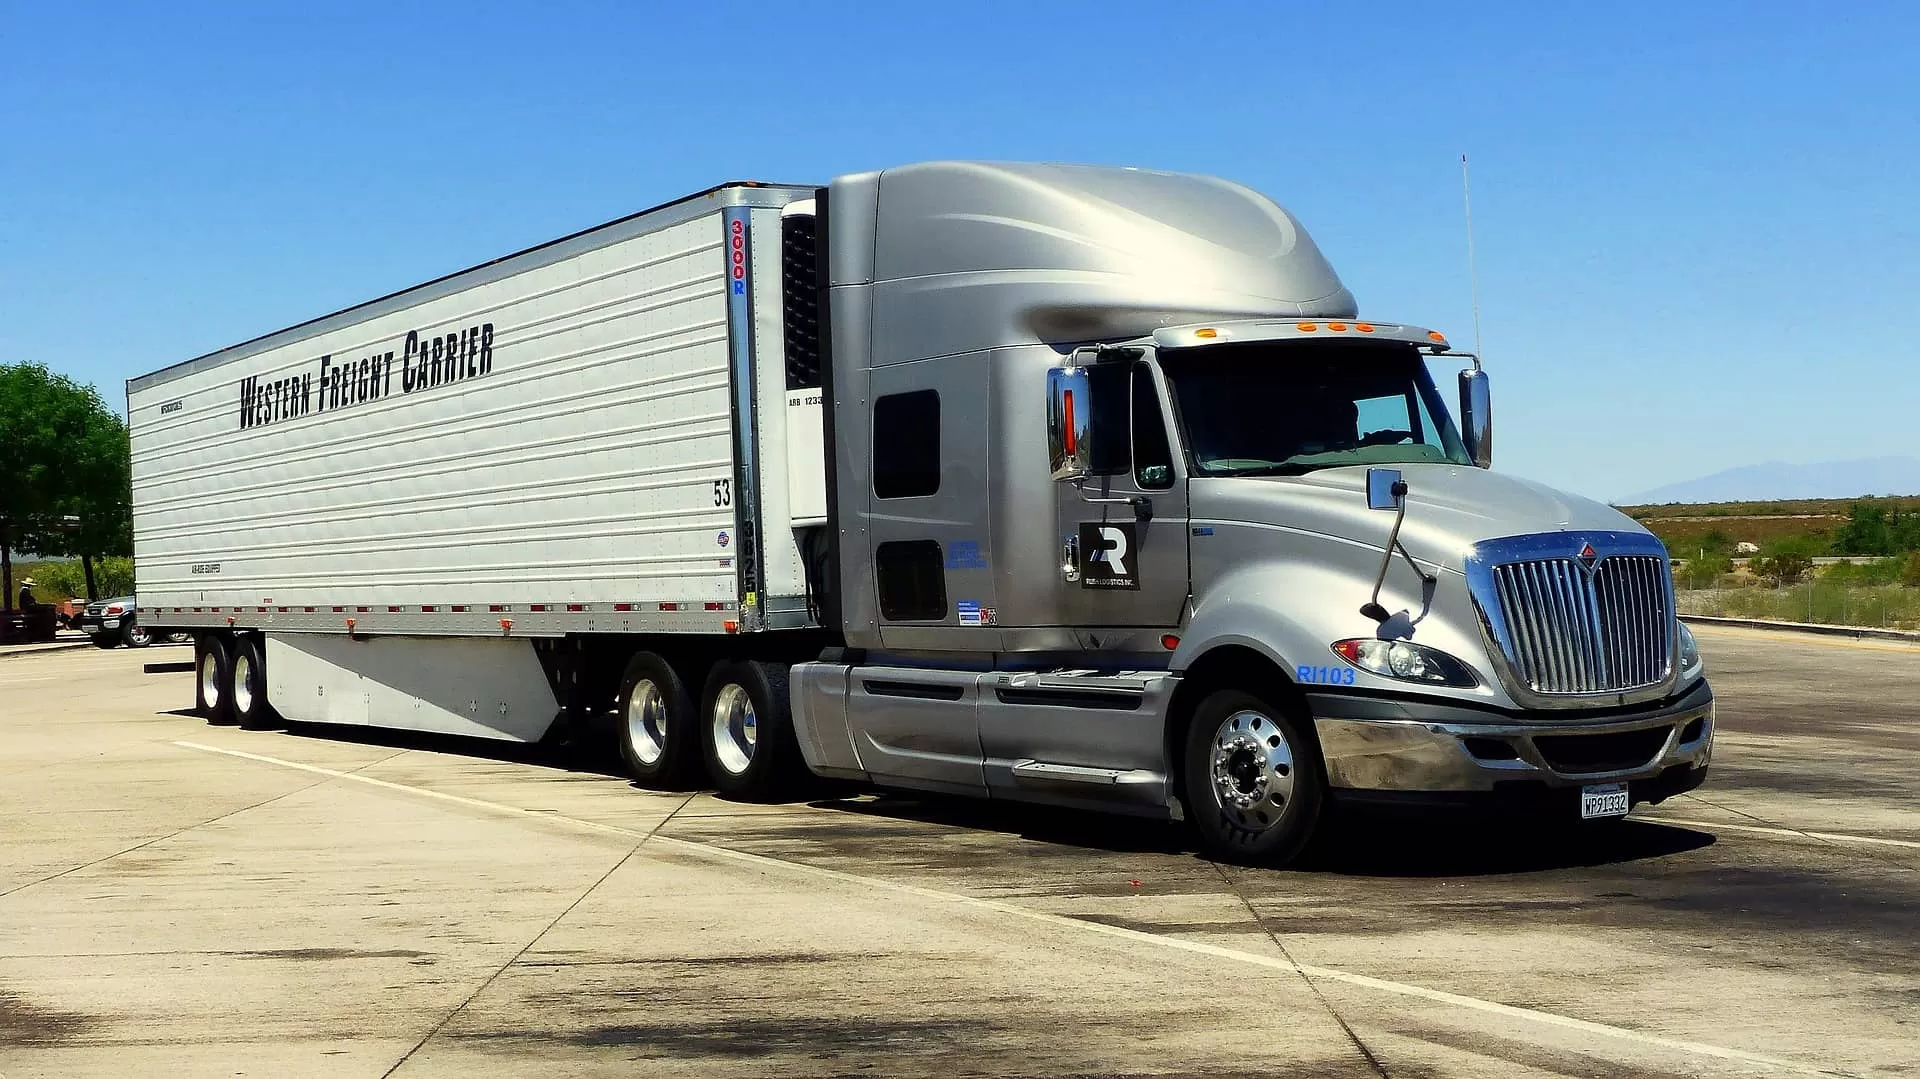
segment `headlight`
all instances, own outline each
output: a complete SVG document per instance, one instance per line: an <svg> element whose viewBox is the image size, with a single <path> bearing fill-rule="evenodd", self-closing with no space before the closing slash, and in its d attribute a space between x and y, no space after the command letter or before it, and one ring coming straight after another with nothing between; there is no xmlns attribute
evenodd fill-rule
<svg viewBox="0 0 1920 1079"><path fill-rule="evenodd" d="M1351 639L1333 643L1333 651L1351 665L1378 675L1405 681L1470 688L1479 681L1465 664L1446 653L1409 642L1372 639Z"/></svg>
<svg viewBox="0 0 1920 1079"><path fill-rule="evenodd" d="M1679 669L1681 678L1685 680L1704 673L1704 663L1695 639L1689 628L1683 623L1676 622L1679 642Z"/></svg>

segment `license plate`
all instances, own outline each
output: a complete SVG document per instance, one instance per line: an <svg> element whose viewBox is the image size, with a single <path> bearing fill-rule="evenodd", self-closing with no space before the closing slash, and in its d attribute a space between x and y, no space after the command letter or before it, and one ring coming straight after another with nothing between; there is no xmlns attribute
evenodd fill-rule
<svg viewBox="0 0 1920 1079"><path fill-rule="evenodd" d="M1581 789L1581 819L1592 819L1625 816L1629 811L1630 806L1628 785L1624 783L1587 785Z"/></svg>

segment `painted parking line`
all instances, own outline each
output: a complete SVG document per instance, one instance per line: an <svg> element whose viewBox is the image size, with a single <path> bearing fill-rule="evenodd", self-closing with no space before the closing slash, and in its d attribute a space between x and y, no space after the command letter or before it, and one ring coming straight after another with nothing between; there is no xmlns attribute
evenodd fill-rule
<svg viewBox="0 0 1920 1079"><path fill-rule="evenodd" d="M1849 1074L1808 1064L1690 1040L1674 1038L1335 969L1294 963L1286 959L1035 910L1012 903L879 879L730 849L706 843L644 833L640 831L438 791L254 753L177 740L175 746L279 766L518 817L563 824L667 846L701 856L789 874L808 876L967 908L982 909L1056 927L1226 960L1499 1016L1692 1055L1763 1066L1778 1071L1815 1076L1845 1076Z"/></svg>

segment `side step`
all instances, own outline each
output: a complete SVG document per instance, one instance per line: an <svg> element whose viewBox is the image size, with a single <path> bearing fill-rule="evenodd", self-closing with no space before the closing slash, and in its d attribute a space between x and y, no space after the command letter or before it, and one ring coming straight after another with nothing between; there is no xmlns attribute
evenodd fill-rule
<svg viewBox="0 0 1920 1079"><path fill-rule="evenodd" d="M1016 780L1038 782L1059 782L1108 786L1160 783L1165 779L1157 773L1145 769L1122 770L1080 766L1024 759L1013 762L1011 772Z"/></svg>

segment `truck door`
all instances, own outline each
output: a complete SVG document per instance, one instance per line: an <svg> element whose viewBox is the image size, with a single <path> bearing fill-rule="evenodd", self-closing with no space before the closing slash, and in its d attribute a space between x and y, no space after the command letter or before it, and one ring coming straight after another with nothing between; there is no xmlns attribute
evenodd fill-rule
<svg viewBox="0 0 1920 1079"><path fill-rule="evenodd" d="M1184 463L1173 452L1164 392L1155 368L1143 359L1127 364L1100 365L1091 372L1093 426L1106 437L1095 444L1094 470L1082 483L1057 483L1057 528L1063 571L1071 564L1063 594L1068 624L1076 626L1174 627L1179 624L1189 595L1188 504Z"/></svg>

